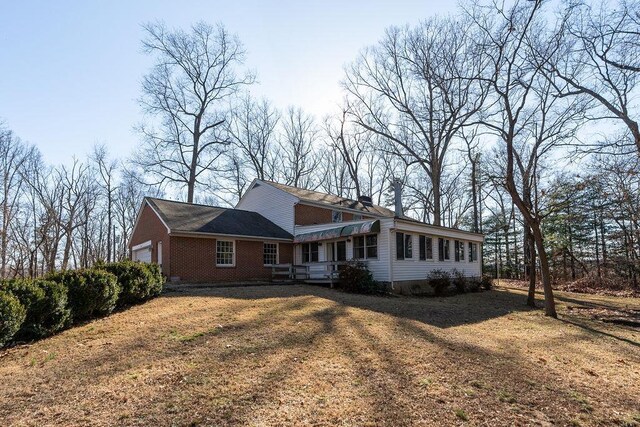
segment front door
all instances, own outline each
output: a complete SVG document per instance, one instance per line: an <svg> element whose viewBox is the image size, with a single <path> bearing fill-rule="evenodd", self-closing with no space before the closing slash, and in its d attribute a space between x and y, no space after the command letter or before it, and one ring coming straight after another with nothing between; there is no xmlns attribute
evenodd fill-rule
<svg viewBox="0 0 640 427"><path fill-rule="evenodd" d="M346 241L337 241L339 242L335 242L336 246L336 261L346 261L347 257L346 256Z"/></svg>
<svg viewBox="0 0 640 427"><path fill-rule="evenodd" d="M346 253L346 241L341 241L331 242L327 243L327 260L332 262L341 261L346 261L347 258ZM333 266L333 270L338 270L337 266Z"/></svg>

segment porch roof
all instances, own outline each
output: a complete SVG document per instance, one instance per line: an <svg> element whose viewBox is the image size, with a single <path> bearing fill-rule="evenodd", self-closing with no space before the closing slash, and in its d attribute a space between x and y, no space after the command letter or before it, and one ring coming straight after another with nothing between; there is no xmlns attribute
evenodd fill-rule
<svg viewBox="0 0 640 427"><path fill-rule="evenodd" d="M353 223L344 225L337 225L334 227L322 230L311 232L298 234L294 236L294 243L299 243L333 239L343 237L360 234L380 232L380 220L370 220L368 221L361 221L357 223Z"/></svg>

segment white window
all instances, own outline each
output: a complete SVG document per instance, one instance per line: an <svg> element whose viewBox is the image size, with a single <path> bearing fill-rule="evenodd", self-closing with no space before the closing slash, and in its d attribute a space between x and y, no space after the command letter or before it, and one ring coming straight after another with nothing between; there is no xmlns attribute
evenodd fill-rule
<svg viewBox="0 0 640 427"><path fill-rule="evenodd" d="M412 257L412 235L399 232L396 235L396 257L398 260L411 259Z"/></svg>
<svg viewBox="0 0 640 427"><path fill-rule="evenodd" d="M216 266L234 266L235 262L235 241L216 240Z"/></svg>
<svg viewBox="0 0 640 427"><path fill-rule="evenodd" d="M439 260L442 261L449 260L450 258L450 241L447 239L439 238L438 240L438 244Z"/></svg>
<svg viewBox="0 0 640 427"><path fill-rule="evenodd" d="M278 243L266 243L266 241L263 245L263 262L265 266L275 265L278 264Z"/></svg>
<svg viewBox="0 0 640 427"><path fill-rule="evenodd" d="M319 246L318 242L312 242L310 243L304 243L300 246L302 246L302 259L303 263L318 262L319 258Z"/></svg>
<svg viewBox="0 0 640 427"><path fill-rule="evenodd" d="M353 214L353 218L354 222L356 220L361 220L363 219L363 215L361 214Z"/></svg>
<svg viewBox="0 0 640 427"><path fill-rule="evenodd" d="M474 262L478 260L478 244L476 243L469 242L468 245L468 258L469 262Z"/></svg>
<svg viewBox="0 0 640 427"><path fill-rule="evenodd" d="M332 222L342 222L343 220L343 216L341 211L333 211L332 214Z"/></svg>
<svg viewBox="0 0 640 427"><path fill-rule="evenodd" d="M378 250L377 245L377 234L368 234L370 235L355 236L353 240L354 244L353 250L354 258L357 259L373 259L377 258L377 254Z"/></svg>
<svg viewBox="0 0 640 427"><path fill-rule="evenodd" d="M422 260L433 259L433 246L432 237L421 235L419 237L419 259Z"/></svg>
<svg viewBox="0 0 640 427"><path fill-rule="evenodd" d="M455 240L454 243L455 261L458 262L464 261L465 257L464 256L464 242L462 241Z"/></svg>

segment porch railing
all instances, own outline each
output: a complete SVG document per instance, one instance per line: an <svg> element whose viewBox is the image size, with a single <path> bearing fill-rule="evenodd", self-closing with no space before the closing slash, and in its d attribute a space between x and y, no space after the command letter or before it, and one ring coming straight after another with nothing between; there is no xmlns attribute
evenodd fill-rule
<svg viewBox="0 0 640 427"><path fill-rule="evenodd" d="M348 261L327 261L323 262L316 262L304 265L284 264L272 265L272 280L280 279L299 280L303 280L308 282L325 283L329 283L332 288L335 283L339 282L340 267L348 264Z"/></svg>
<svg viewBox="0 0 640 427"><path fill-rule="evenodd" d="M308 279L309 275L309 270L307 265L281 264L272 265L272 279L281 279L300 280L304 280Z"/></svg>

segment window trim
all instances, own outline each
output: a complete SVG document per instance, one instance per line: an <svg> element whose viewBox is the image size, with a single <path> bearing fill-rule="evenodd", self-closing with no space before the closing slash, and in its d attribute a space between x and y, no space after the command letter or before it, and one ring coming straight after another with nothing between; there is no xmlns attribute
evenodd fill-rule
<svg viewBox="0 0 640 427"><path fill-rule="evenodd" d="M434 261L433 246L433 236L423 234L419 234L419 261ZM424 243L424 259L422 256L423 241ZM429 251L428 251L429 245L431 250L431 257L428 256ZM426 244L428 239L431 240L431 245Z"/></svg>
<svg viewBox="0 0 640 427"><path fill-rule="evenodd" d="M480 244L476 242L469 242L468 245L469 249L468 254L468 262L473 263L478 261L479 257L479 252Z"/></svg>
<svg viewBox="0 0 640 427"><path fill-rule="evenodd" d="M414 260L413 241L413 234L400 231L396 231L396 260L400 261L405 260ZM398 240L400 235L402 235L402 258L398 257ZM408 250L406 249L410 246L410 252L408 257ZM410 245L406 243L410 241Z"/></svg>
<svg viewBox="0 0 640 427"><path fill-rule="evenodd" d="M454 261L457 262L464 262L465 260L465 242L461 240L455 239L454 242Z"/></svg>
<svg viewBox="0 0 640 427"><path fill-rule="evenodd" d="M353 259L364 260L376 260L380 257L378 256L379 250L378 242L379 240L379 233L369 233L365 234L354 236L352 240L353 241L352 248L352 255ZM368 249L374 247L374 245L367 245L367 237L374 236L376 237L376 242L375 246L376 250L376 257L368 257ZM361 238L363 239L363 246L361 247L363 251L363 257L356 257L356 239Z"/></svg>
<svg viewBox="0 0 640 427"><path fill-rule="evenodd" d="M268 267L279 264L279 243L277 242L264 241L263 244L263 266ZM265 245L275 245L276 249L275 256L275 263L271 264L265 264L264 262L265 254Z"/></svg>
<svg viewBox="0 0 640 427"><path fill-rule="evenodd" d="M451 250L450 239L442 237L438 237L438 262L446 262L451 261ZM442 247L442 252L441 250Z"/></svg>
<svg viewBox="0 0 640 427"><path fill-rule="evenodd" d="M305 242L307 243L302 243L300 247L301 249L301 260L302 264L308 264L316 262L319 262L320 248L320 246L318 242ZM314 261L312 256L313 252L311 249L311 245L316 245L317 249L316 254L317 252L317 260ZM308 244L309 250L309 260L307 261L304 260L304 247L307 246Z"/></svg>
<svg viewBox="0 0 640 427"><path fill-rule="evenodd" d="M223 268L232 268L236 266L236 241L234 240L220 239L216 239L215 258L215 263L216 267ZM223 242L232 243L232 264L219 264L218 261L218 244L219 242Z"/></svg>

